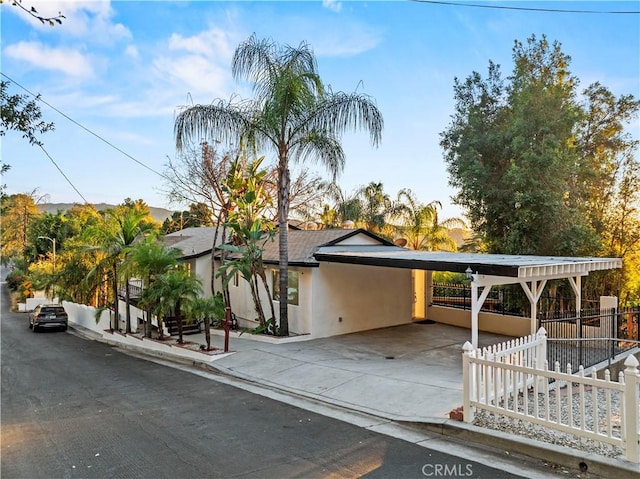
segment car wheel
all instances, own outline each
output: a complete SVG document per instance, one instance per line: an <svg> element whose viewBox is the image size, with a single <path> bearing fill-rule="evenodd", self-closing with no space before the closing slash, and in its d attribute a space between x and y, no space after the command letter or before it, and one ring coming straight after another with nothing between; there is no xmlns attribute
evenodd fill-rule
<svg viewBox="0 0 640 479"><path fill-rule="evenodd" d="M36 328L35 323L32 327L32 330L35 334L37 331L37 326Z"/></svg>
<svg viewBox="0 0 640 479"><path fill-rule="evenodd" d="M63 332L67 331L68 326L67 328L67 326L63 326L62 329Z"/></svg>

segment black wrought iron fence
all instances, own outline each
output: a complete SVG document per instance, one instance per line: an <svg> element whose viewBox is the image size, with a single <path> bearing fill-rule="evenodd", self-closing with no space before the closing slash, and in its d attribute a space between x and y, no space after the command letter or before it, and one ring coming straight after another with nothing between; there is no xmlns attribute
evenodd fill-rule
<svg viewBox="0 0 640 479"><path fill-rule="evenodd" d="M558 361L563 369L570 363L575 371L581 365L586 368L614 358L619 354L632 349L638 347L640 340L638 325L640 321L640 306L625 308L601 310L584 310L577 313L540 313L539 318L539 326L544 327L547 332L548 341L547 346L547 358L551 368Z"/></svg>
<svg viewBox="0 0 640 479"><path fill-rule="evenodd" d="M492 287L480 311L497 313L510 316L527 317L531 315L530 303L520 285L509 285L501 287ZM471 310L471 289L469 283L433 283L432 305ZM575 314L576 308L576 298L552 295L545 291L538 301L538 311ZM593 305L599 305L597 300L582 300L582 307Z"/></svg>

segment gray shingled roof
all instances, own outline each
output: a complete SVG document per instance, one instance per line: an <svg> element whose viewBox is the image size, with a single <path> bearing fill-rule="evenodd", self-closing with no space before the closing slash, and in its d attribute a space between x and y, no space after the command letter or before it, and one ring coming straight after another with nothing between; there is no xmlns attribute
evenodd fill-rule
<svg viewBox="0 0 640 479"><path fill-rule="evenodd" d="M176 232L165 235L164 241L167 246L175 247L181 250L183 254L183 259L187 259L201 256L212 253L213 237L215 233L215 227L190 227ZM221 244L220 240L222 229L220 229L216 245Z"/></svg>
<svg viewBox="0 0 640 479"><path fill-rule="evenodd" d="M322 246L342 240L360 233L365 234L371 237L379 240L383 245L387 241L361 229L324 229L322 230L289 230L288 235L289 264L312 265L318 265L319 263L313 256L316 251ZM263 253L263 261L266 263L279 263L279 239L277 233L273 241L266 244Z"/></svg>

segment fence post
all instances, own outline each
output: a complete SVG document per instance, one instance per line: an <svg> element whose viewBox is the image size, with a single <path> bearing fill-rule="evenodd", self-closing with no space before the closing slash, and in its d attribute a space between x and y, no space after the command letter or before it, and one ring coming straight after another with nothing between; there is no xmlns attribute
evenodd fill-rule
<svg viewBox="0 0 640 479"><path fill-rule="evenodd" d="M475 384L472 384L475 374L472 375L470 369L470 358L472 353L475 349L469 341L466 341L463 346L463 417L463 421L469 423L474 420L474 412L471 407L471 395L474 394L475 388Z"/></svg>
<svg viewBox="0 0 640 479"><path fill-rule="evenodd" d="M547 358L547 335L546 331L544 327L540 327L536 334L536 339L541 341L540 342L536 349L535 368L538 369L545 369ZM537 380L539 389L540 388L544 387L546 381L548 384L548 379L543 376L538 376Z"/></svg>
<svg viewBox="0 0 640 479"><path fill-rule="evenodd" d="M636 463L640 462L638 442L639 438L638 432L639 424L639 411L638 388L640 374L638 370L639 361L633 355L629 355L624 363L626 367L624 371L625 388L624 391L624 407L625 437L623 437L623 441L626 459L632 462Z"/></svg>

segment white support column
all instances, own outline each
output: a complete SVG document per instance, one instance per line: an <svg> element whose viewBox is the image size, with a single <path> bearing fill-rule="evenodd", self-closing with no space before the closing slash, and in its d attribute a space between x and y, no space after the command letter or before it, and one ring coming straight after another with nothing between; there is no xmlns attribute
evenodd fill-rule
<svg viewBox="0 0 640 479"><path fill-rule="evenodd" d="M531 289L526 282L520 282L521 286L523 289L530 302L531 310L531 326L530 330L532 335L536 333L537 327L537 303L546 285L547 281L546 279L540 281L534 280L531 281Z"/></svg>
<svg viewBox="0 0 640 479"><path fill-rule="evenodd" d="M579 313L581 312L581 276L577 276L575 277L570 277L568 278L574 292L576 299L576 312Z"/></svg>
<svg viewBox="0 0 640 479"><path fill-rule="evenodd" d="M473 278L471 284L471 317L472 339L472 346L477 349L478 345L478 334L479 312L491 289L492 285L485 285L481 294L478 296L478 274L472 276Z"/></svg>

